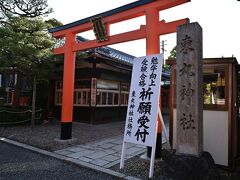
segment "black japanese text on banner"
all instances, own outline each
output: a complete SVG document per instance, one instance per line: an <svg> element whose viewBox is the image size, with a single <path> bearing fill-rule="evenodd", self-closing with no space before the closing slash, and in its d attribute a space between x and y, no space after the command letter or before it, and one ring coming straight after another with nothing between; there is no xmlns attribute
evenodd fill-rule
<svg viewBox="0 0 240 180"><path fill-rule="evenodd" d="M132 76L131 85L129 96L128 106L124 136L124 142L128 142L153 147L155 142L154 140L156 135L156 128L158 112L158 107L160 92L161 81L162 69L162 63L163 59L162 55L158 54L144 57L136 58L134 59Z"/></svg>

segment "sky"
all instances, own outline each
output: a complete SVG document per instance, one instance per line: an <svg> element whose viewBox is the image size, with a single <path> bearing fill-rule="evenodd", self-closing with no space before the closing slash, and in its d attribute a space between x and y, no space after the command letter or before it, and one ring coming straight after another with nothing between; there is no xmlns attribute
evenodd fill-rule
<svg viewBox="0 0 240 180"><path fill-rule="evenodd" d="M189 18L191 22L198 22L203 30L203 58L222 57L236 57L240 64L240 1L234 0L190 0L192 1L160 12L160 20L164 20L167 22L185 18ZM75 21L100 13L137 1L135 0L69 0L65 1L53 0L48 0L49 6L53 8L54 12L48 17L55 18L65 24ZM109 46L117 49L135 56L138 57L146 55L145 39L135 41L113 45ZM132 30L139 29L140 25L145 23L145 17L140 17L129 21L111 25L110 27L111 35ZM171 49L176 45L176 32L168 35L160 36L160 42L165 41L165 49L164 56L167 58ZM92 31L90 32L82 33L81 35L89 39L94 39L94 35Z"/></svg>

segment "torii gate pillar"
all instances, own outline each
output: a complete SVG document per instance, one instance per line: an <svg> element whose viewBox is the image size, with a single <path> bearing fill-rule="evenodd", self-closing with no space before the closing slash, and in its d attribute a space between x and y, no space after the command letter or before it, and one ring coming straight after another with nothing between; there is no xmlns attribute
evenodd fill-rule
<svg viewBox="0 0 240 180"><path fill-rule="evenodd" d="M146 11L146 54L149 55L154 54L158 54L160 51L160 44L158 31L157 29L159 21L159 11L157 9L153 8Z"/></svg>
<svg viewBox="0 0 240 180"><path fill-rule="evenodd" d="M65 46L64 59L64 69L63 74L64 72L63 79L63 91L64 93L62 99L62 106L65 108L62 108L61 131L61 137L59 137L63 140L71 139L72 137L72 127L73 111L73 107L74 87L75 67L75 51L72 51L72 48L75 41L75 34L69 32L66 36Z"/></svg>
<svg viewBox="0 0 240 180"><path fill-rule="evenodd" d="M160 37L158 33L158 29L155 27L158 27L159 19L159 12L157 9L153 8L146 11L146 55L157 54L161 53L160 52ZM161 157L162 141L162 132L161 134L162 129L160 121L160 119L158 119L158 124L156 148L156 158L160 158ZM147 150L147 155L150 159L151 155L151 147L148 147ZM161 97L159 100L159 104L161 107Z"/></svg>

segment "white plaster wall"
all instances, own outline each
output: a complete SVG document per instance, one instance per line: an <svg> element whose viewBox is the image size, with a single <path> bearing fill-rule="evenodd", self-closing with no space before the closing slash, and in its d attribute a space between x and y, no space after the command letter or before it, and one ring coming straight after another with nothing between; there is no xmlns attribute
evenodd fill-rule
<svg viewBox="0 0 240 180"><path fill-rule="evenodd" d="M203 146L204 151L208 151L212 155L214 159L216 164L218 164L226 166L228 165L228 112L226 111L204 111L203 114L203 125L204 129L203 140L204 141Z"/></svg>
<svg viewBox="0 0 240 180"><path fill-rule="evenodd" d="M226 111L208 111L204 110L203 115L203 149L204 151L208 151L212 156L216 164L227 166L228 166L228 112ZM173 147L175 150L176 146L176 109L174 109L173 112Z"/></svg>

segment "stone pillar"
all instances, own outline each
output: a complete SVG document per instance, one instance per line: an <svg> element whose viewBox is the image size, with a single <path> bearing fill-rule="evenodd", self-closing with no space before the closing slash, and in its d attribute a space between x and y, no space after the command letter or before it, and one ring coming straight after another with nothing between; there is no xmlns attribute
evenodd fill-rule
<svg viewBox="0 0 240 180"><path fill-rule="evenodd" d="M177 30L177 48L176 71L177 75L176 90L177 121L177 137L176 150L177 154L183 154L190 155L199 156L203 150L203 94L202 90L203 86L202 63L202 30L201 26L197 23L192 23L180 26L179 26Z"/></svg>

